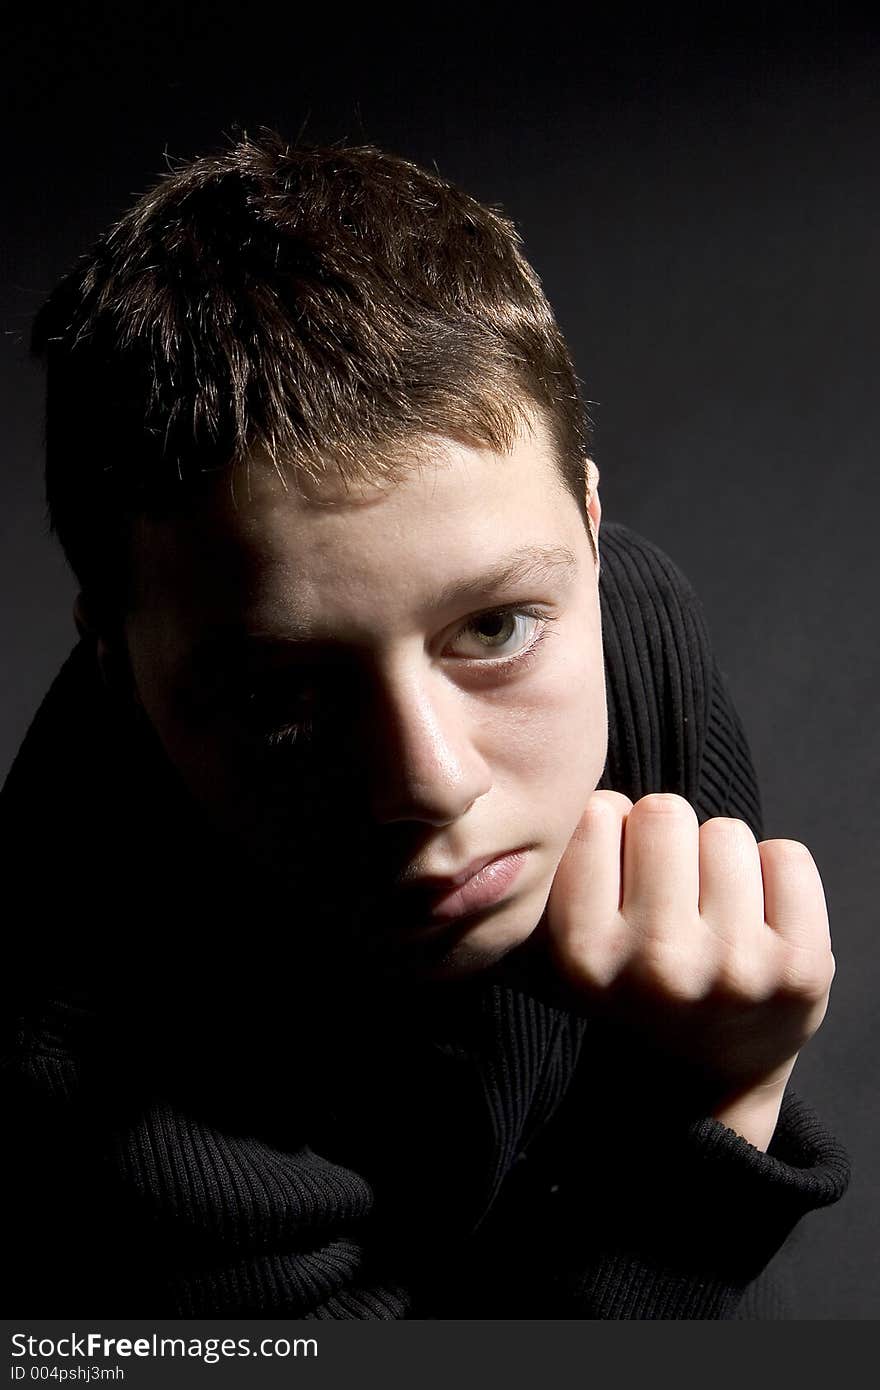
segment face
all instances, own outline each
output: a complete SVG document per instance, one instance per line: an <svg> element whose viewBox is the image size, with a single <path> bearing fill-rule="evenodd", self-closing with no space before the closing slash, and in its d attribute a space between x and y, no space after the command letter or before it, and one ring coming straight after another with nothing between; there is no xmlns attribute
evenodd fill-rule
<svg viewBox="0 0 880 1390"><path fill-rule="evenodd" d="M125 624L125 641L137 700L200 812L239 848L255 894L269 885L289 903L292 927L319 936L331 959L364 962L375 970L433 979L460 977L495 963L529 936L541 918L558 863L605 765L607 726L598 578L582 513L562 482L545 436L536 431L505 455L444 438L413 446L400 482L346 489L331 479L300 493L286 488L268 463L255 461L231 496L228 479L184 518L140 522L133 553L142 591ZM463 887L419 880L455 878L485 860L497 861ZM597 529L601 510L595 495L590 516Z"/></svg>

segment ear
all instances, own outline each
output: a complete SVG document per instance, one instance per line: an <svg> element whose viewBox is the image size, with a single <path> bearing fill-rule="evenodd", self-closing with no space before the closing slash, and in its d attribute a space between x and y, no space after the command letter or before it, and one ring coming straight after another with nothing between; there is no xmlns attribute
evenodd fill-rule
<svg viewBox="0 0 880 1390"><path fill-rule="evenodd" d="M591 499L588 505L588 513L592 520L594 534L598 539L598 534L601 521L601 515L602 509L597 486L593 492Z"/></svg>
<svg viewBox="0 0 880 1390"><path fill-rule="evenodd" d="M587 509L588 519L598 570L601 566L598 541L602 509L598 489L600 472L593 460L588 460L587 479L586 486L588 502Z"/></svg>
<svg viewBox="0 0 880 1390"><path fill-rule="evenodd" d="M124 639L120 630L110 628L106 622L102 622L85 594L81 590L74 599L73 610L74 622L81 638L87 642L94 644L95 655L101 678L108 689L128 700L137 699Z"/></svg>
<svg viewBox="0 0 880 1390"><path fill-rule="evenodd" d="M81 590L76 596L73 606L73 616L75 624L81 638L88 640L93 639L96 635L88 609L87 601Z"/></svg>

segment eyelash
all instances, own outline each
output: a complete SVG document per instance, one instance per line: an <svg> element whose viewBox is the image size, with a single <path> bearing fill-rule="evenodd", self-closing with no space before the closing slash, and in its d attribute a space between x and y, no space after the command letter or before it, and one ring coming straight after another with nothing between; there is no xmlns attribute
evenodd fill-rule
<svg viewBox="0 0 880 1390"><path fill-rule="evenodd" d="M474 628L487 618L526 617L533 618L538 624L536 634L529 643L510 656L496 659L490 658L488 663L494 674L518 667L532 656L548 634L551 625L557 616L531 606L507 606L485 611L468 620L460 631L466 631L470 628ZM487 664L486 658L462 658L475 661L481 666Z"/></svg>
<svg viewBox="0 0 880 1390"><path fill-rule="evenodd" d="M470 657L461 658L477 667L489 667L493 676L504 678L529 668L558 617L534 606L508 605L484 611L472 617L459 629L459 633L474 629L487 618L526 617L534 619L538 625L532 640L513 654L502 658ZM315 721L307 717L261 733L261 740L269 748L300 748L310 743L314 735ZM259 691L249 691L246 697L249 706L259 699Z"/></svg>

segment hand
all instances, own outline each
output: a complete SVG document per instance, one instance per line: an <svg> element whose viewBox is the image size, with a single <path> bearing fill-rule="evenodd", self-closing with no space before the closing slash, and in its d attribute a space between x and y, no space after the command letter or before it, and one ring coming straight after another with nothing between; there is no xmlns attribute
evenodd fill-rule
<svg viewBox="0 0 880 1390"><path fill-rule="evenodd" d="M658 1051L698 1082L713 1114L763 1149L771 1139L785 1087L799 1052L823 1021L835 968L824 893L816 863L803 843L782 839L757 842L745 821L717 816L700 825L691 803L674 794L651 794L634 803L620 792L594 791L557 869L544 917L545 941L557 970L577 997L635 1031L652 1059Z"/></svg>

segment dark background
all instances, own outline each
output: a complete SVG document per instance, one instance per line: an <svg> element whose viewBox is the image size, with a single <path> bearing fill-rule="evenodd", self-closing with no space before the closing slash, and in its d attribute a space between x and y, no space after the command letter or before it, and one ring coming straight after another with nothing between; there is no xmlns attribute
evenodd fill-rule
<svg viewBox="0 0 880 1390"><path fill-rule="evenodd" d="M849 1148L856 1172L842 1205L806 1217L795 1238L802 1318L865 1319L877 1317L880 1255L873 1001L878 992L876 869L878 520L878 187L880 31L849 27L832 5L819 22L772 7L764 17L704 8L701 28L684 27L669 9L615 11L614 24L587 5L572 24L539 7L515 20L511 8L350 14L334 6L317 18L250 5L145 6L70 6L60 15L20 7L6 46L2 303L4 450L0 494L3 691L0 713L0 777L4 776L42 695L74 641L72 579L45 524L41 448L42 379L25 354L31 315L71 260L175 159L213 150L235 126L275 125L291 138L369 140L429 165L514 217L571 345L594 415L604 517L624 521L664 547L694 583L749 735L763 791L766 836L804 840L823 874L838 966L827 1022L799 1059L793 1084Z"/></svg>

